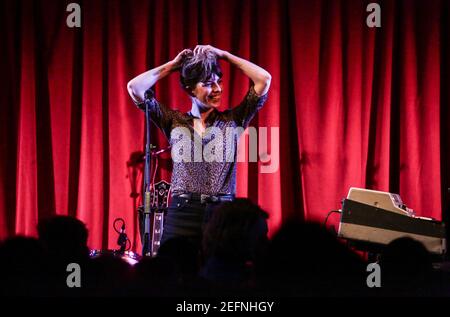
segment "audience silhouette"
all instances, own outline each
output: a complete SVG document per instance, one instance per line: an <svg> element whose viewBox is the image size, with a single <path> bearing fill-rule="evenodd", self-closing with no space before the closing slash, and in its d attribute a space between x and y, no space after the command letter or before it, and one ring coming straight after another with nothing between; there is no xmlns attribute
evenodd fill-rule
<svg viewBox="0 0 450 317"><path fill-rule="evenodd" d="M294 220L285 222L271 240L270 248L265 266L264 282L267 294L277 294L281 296L334 296L361 295L361 291L365 289L365 262L357 255L349 250L344 244L340 242L329 232L318 224L312 223L304 223Z"/></svg>
<svg viewBox="0 0 450 317"><path fill-rule="evenodd" d="M267 234L268 230L267 222L268 214L247 199L240 198L230 202L225 202L216 207L205 227L202 243L203 257L203 264L200 271L200 276L213 285L217 290L234 293L238 291L249 291L253 289L256 283L255 276L259 262L264 257L268 242Z"/></svg>
<svg viewBox="0 0 450 317"><path fill-rule="evenodd" d="M84 223L74 217L58 216L40 221L38 225L38 239L20 236L8 238L0 243L0 293L4 296L132 296L166 297L240 295L286 297L334 296L449 296L449 275L443 264L436 269L435 259L420 242L407 237L395 240L385 247L377 257L381 268L381 288L369 288L366 283L368 263L361 252L356 253L334 235L318 224L290 220L286 220L269 241L268 234L268 214L248 199L237 199L217 205L205 224L201 252L188 238L180 237L168 240L160 247L158 255L152 258L146 257L133 266L118 253L106 252L90 258L88 244L88 231ZM68 274L66 268L69 263L78 263L82 269L81 288L68 288L66 281Z"/></svg>
<svg viewBox="0 0 450 317"><path fill-rule="evenodd" d="M431 284L429 284L433 279L433 272L432 257L422 243L409 237L404 237L392 241L383 251L379 257L382 275L383 286L382 290L384 295L394 296L430 296L432 291Z"/></svg>

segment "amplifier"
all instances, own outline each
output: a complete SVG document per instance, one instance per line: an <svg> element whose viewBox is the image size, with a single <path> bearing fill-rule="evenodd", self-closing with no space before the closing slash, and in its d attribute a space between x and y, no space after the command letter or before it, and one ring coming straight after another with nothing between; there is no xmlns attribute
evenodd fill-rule
<svg viewBox="0 0 450 317"><path fill-rule="evenodd" d="M444 223L429 218L415 217L411 209L406 208L401 201L400 197L397 194L394 199L389 198L396 194L360 189L352 188L349 193L348 197L343 201L341 217L339 225L338 236L349 240L363 242L367 244L386 245L398 238L405 237L409 237L419 241L424 245L429 252L436 254L444 254L446 251L445 227Z"/></svg>

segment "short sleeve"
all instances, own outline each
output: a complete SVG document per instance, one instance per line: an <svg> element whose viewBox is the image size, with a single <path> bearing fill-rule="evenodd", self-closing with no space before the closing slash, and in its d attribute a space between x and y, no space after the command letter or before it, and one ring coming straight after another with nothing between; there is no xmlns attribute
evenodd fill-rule
<svg viewBox="0 0 450 317"><path fill-rule="evenodd" d="M261 96L257 95L252 85L244 98L240 104L236 107L232 109L233 119L238 125L244 127L242 128L247 128L250 122L259 110L262 108L268 97L268 93Z"/></svg>
<svg viewBox="0 0 450 317"><path fill-rule="evenodd" d="M139 102L132 98L131 98L134 104L140 109L144 111L145 111L145 103L146 102L142 101Z"/></svg>
<svg viewBox="0 0 450 317"><path fill-rule="evenodd" d="M166 137L170 136L170 132L175 111L160 103L154 98L151 97L149 105L150 118L156 125L166 136ZM133 99L133 101L138 108L145 112L146 106L144 101L138 102Z"/></svg>

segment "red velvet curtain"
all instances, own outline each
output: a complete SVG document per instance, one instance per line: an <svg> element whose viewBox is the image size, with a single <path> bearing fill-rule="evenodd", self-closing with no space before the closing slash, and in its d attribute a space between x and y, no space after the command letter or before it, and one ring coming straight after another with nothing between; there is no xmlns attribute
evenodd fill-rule
<svg viewBox="0 0 450 317"><path fill-rule="evenodd" d="M87 224L90 234L89 245L94 248L114 248L117 236L112 229L113 219L124 217L135 250L139 250L136 210L137 199L129 193L138 192L143 168L129 163L131 154L143 150L144 134L144 114L135 108L126 91L126 82L136 75L173 58L180 50L200 43L213 45L250 60L267 69L273 77L269 100L251 124L256 127L279 127L279 138L274 133L280 152L279 169L274 173L260 173L261 163L238 163L238 194L252 199L269 212L271 233L288 217L322 221L330 210L338 208L351 185L399 193L405 202L420 215L442 219L450 175L449 169L450 33L449 0L364 1L335 0L311 1L236 0L218 1L155 1L81 0L82 28L68 28L66 6L73 1L33 1L3 0L0 4L0 54L1 84L0 105L0 239L15 234L35 235L38 219L55 214L76 216ZM223 108L237 104L248 90L248 80L237 70L223 62L225 91ZM179 87L177 75L172 75L156 85L158 100L183 111L190 109L189 99ZM381 28L368 28L366 7L372 1L381 5ZM170 180L170 157L161 157L159 178ZM153 130L159 148L168 145L161 134ZM336 224L337 218L332 217L329 224Z"/></svg>

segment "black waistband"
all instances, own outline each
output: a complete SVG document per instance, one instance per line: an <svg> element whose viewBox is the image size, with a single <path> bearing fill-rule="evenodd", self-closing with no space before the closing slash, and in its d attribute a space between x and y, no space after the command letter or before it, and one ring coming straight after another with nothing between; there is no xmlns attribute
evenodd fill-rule
<svg viewBox="0 0 450 317"><path fill-rule="evenodd" d="M230 201L234 200L235 196L236 195L227 194L229 195L223 194L219 194L215 195L196 193L188 192L184 192L186 193L176 193L171 196L190 200L199 201L203 203L218 202Z"/></svg>

